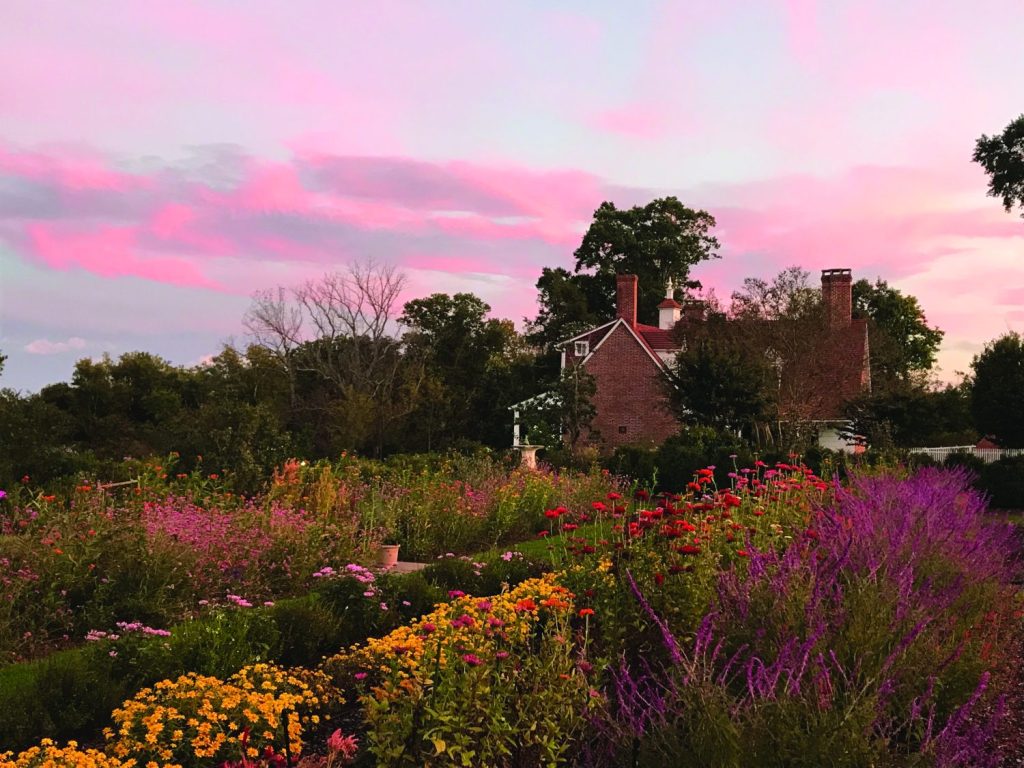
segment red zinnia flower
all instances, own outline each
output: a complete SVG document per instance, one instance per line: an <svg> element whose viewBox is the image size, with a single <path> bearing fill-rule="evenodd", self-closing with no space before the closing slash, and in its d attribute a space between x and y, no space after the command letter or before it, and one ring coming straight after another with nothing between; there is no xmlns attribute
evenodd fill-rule
<svg viewBox="0 0 1024 768"><path fill-rule="evenodd" d="M579 610L578 615L581 617L586 617L595 615L594 609L590 608L584 608Z"/></svg>

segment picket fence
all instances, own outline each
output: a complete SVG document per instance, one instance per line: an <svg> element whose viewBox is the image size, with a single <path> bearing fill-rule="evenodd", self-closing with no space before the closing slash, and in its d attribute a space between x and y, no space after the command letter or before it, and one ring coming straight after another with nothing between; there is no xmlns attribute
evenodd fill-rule
<svg viewBox="0 0 1024 768"><path fill-rule="evenodd" d="M972 445L960 446L912 448L909 452L924 454L939 462L944 461L950 454L959 453L971 454L989 463L994 462L1002 458L1024 455L1024 449L978 448Z"/></svg>

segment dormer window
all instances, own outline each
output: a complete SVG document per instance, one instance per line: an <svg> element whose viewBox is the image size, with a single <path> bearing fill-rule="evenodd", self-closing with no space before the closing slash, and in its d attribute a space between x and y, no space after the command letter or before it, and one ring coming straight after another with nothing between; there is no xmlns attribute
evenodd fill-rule
<svg viewBox="0 0 1024 768"><path fill-rule="evenodd" d="M575 344L574 353L576 357L586 357L589 353L589 341L576 341Z"/></svg>

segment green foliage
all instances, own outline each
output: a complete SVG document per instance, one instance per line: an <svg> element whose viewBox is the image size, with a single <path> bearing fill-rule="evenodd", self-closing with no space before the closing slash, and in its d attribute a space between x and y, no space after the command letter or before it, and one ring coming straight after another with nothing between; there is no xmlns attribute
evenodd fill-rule
<svg viewBox="0 0 1024 768"><path fill-rule="evenodd" d="M923 310L915 297L904 294L880 279L873 284L863 278L852 285L854 316L869 320L869 346L871 362L872 386L874 391L886 391L908 381L915 375L919 376L932 368L944 334L940 329L929 326Z"/></svg>
<svg viewBox="0 0 1024 768"><path fill-rule="evenodd" d="M678 354L666 388L669 399L679 420L719 429L745 429L752 432L755 424L771 420L777 406L778 374L769 358L749 351L744 344L737 344L725 330L726 319L712 320L705 332L694 338Z"/></svg>
<svg viewBox="0 0 1024 768"><path fill-rule="evenodd" d="M739 467L752 465L754 459L749 446L733 432L698 426L685 428L677 435L670 438L657 448L626 446L618 448L607 461L608 468L614 473L632 478L643 486L677 492L683 490L692 479L695 468L714 466L716 480L723 488L729 485L728 473Z"/></svg>
<svg viewBox="0 0 1024 768"><path fill-rule="evenodd" d="M592 223L575 253L577 274L587 271L599 276L612 277L612 291L604 294L605 306L596 308L609 315L614 312L614 274L635 274L639 277L638 316L640 322L657 323L657 304L664 298L666 283L681 287L688 282L690 268L714 256L720 243L709 233L715 226L715 218L705 211L688 208L674 196L654 200L646 205L620 210L613 203L605 202L595 211Z"/></svg>
<svg viewBox="0 0 1024 768"><path fill-rule="evenodd" d="M989 178L988 196L1000 198L1006 211L1010 212L1016 204L1021 210L1021 215L1024 216L1024 113L1006 126L1002 134L990 136L982 135L977 141L972 159L983 167Z"/></svg>
<svg viewBox="0 0 1024 768"><path fill-rule="evenodd" d="M979 458L967 455L960 459L960 463L969 467L977 476L975 486L989 496L992 507L1001 510L1024 510L1024 457L1007 457L988 464ZM946 460L949 464L962 455L953 454ZM962 458L973 459L971 462L964 462Z"/></svg>
<svg viewBox="0 0 1024 768"><path fill-rule="evenodd" d="M556 343L609 320L614 314L614 305L609 309L605 295L609 290L614 291L614 277L597 278L586 274L572 273L561 267L554 268L544 267L536 284L539 308L537 316L531 325L530 340L539 347L548 349ZM602 281L609 284L611 289L599 286ZM554 365L557 371L557 355L553 355Z"/></svg>
<svg viewBox="0 0 1024 768"><path fill-rule="evenodd" d="M375 687L373 695L362 698L367 729L366 746L381 766L515 766L564 765L569 760L575 738L583 731L588 705L588 682L576 665L574 645L566 641L570 628L564 616L539 623L523 649L512 639L498 647L507 647L506 660L490 660L486 663L465 650L458 638L438 631L436 640L426 644L417 666L427 672L399 681L395 675Z"/></svg>
<svg viewBox="0 0 1024 768"><path fill-rule="evenodd" d="M275 661L285 666L315 667L323 657L336 651L344 645L344 631L341 617L329 609L322 601L319 594L313 593L304 597L278 601L268 612L276 626L277 637Z"/></svg>
<svg viewBox="0 0 1024 768"><path fill-rule="evenodd" d="M527 443L555 448L563 446L572 454L576 454L585 444L595 445L601 442L601 434L591 426L597 412L593 399L597 391L596 378L582 365L573 365L563 370L551 390L520 407L521 438Z"/></svg>
<svg viewBox="0 0 1024 768"><path fill-rule="evenodd" d="M981 434L995 435L1001 445L1011 448L1024 447L1024 355L1024 337L1012 331L989 343L972 361L973 376L972 411L976 427Z"/></svg>
<svg viewBox="0 0 1024 768"><path fill-rule="evenodd" d="M113 676L113 658L93 647L79 651L59 654L43 661L0 669L0 732L3 736L3 747L19 749L37 741L42 734L63 739L90 740L108 723L110 713L129 692L128 687Z"/></svg>
<svg viewBox="0 0 1024 768"><path fill-rule="evenodd" d="M429 451L452 446L459 441L477 441L494 445L505 443L508 435L508 407L531 391L534 357L529 354L511 322L487 317L491 307L473 294L460 293L455 295L437 294L407 302L400 320L409 329L403 338L407 357L422 361L426 374L416 410L410 415L406 432L406 449L420 445Z"/></svg>
<svg viewBox="0 0 1024 768"><path fill-rule="evenodd" d="M866 393L847 403L846 414L850 420L849 434L863 436L867 444L875 448L940 446L973 444L979 438L970 413L971 396L969 381L956 385L948 385L941 389L928 389L916 386L905 386Z"/></svg>
<svg viewBox="0 0 1024 768"><path fill-rule="evenodd" d="M613 319L615 312L616 274L635 274L639 277L638 321L657 324L657 306L665 296L666 284L670 280L681 297L683 288L692 286L689 280L690 269L701 262L717 256L718 240L710 234L715 224L713 216L705 211L688 208L673 196L654 200L646 205L619 210L613 203L605 202L595 211L592 223L575 253L575 271L545 268L537 282L539 311L531 331L531 340L539 346L546 347L586 328Z"/></svg>

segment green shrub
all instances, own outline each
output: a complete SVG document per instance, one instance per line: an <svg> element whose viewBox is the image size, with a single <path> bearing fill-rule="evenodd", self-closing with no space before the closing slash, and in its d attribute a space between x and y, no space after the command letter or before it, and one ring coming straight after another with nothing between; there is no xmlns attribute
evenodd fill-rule
<svg viewBox="0 0 1024 768"><path fill-rule="evenodd" d="M946 468L965 468L980 476L985 468L985 463L983 459L965 451L957 451L948 455L943 463Z"/></svg>
<svg viewBox="0 0 1024 768"><path fill-rule="evenodd" d="M321 602L318 595L314 594L303 598L280 601L269 610L276 626L279 637L276 661L285 666L296 666L315 667L325 655L336 652L343 644L344 634L341 619Z"/></svg>
<svg viewBox="0 0 1024 768"><path fill-rule="evenodd" d="M109 720L109 713L129 694L128 686L113 673L113 658L98 648L89 647L55 654L44 660L27 664L13 665L0 670L0 749L23 749L45 736L61 739L91 740Z"/></svg>
<svg viewBox="0 0 1024 768"><path fill-rule="evenodd" d="M1008 510L1015 510L1024 509L1024 457L1006 457L990 464L983 465L980 474L979 488L990 496L992 508Z"/></svg>

